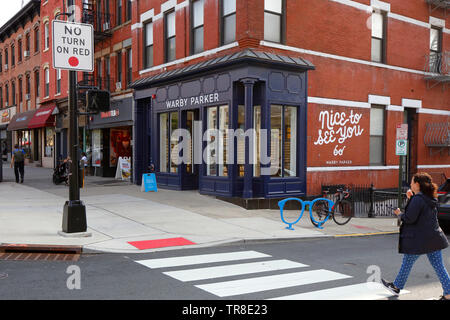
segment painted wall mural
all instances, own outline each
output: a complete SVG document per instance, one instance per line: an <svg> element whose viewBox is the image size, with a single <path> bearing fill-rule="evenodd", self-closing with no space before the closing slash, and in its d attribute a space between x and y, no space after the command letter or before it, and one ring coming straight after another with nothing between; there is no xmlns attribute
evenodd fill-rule
<svg viewBox="0 0 450 320"><path fill-rule="evenodd" d="M364 133L368 133L369 115L364 115L364 111L347 108L337 107L329 107L325 109L320 108L312 114L309 123L312 128L311 136L313 144L313 157L311 165L354 165L359 162L357 157L361 158L362 145L365 143L361 139Z"/></svg>

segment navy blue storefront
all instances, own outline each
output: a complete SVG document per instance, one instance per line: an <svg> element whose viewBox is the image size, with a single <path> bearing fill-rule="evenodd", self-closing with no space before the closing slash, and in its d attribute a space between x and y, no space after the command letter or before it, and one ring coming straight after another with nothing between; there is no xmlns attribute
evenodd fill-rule
<svg viewBox="0 0 450 320"><path fill-rule="evenodd" d="M302 59L252 50L245 50L136 81L132 85L135 89L135 137L134 180L140 185L142 173L148 172L148 168L153 165L156 172L158 187L179 190L198 189L200 193L225 197L258 198L276 198L290 196L302 196L306 194L306 159L307 71L314 68L309 62ZM177 129L183 129L190 135L181 138L177 135ZM184 159L180 162L172 161L173 154ZM247 135L238 135L239 130ZM181 140L184 144L180 149Z"/></svg>

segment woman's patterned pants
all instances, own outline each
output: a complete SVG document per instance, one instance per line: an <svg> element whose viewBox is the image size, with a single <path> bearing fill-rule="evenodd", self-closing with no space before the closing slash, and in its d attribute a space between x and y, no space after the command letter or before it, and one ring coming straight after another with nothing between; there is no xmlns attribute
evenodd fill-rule
<svg viewBox="0 0 450 320"><path fill-rule="evenodd" d="M450 294L450 280L449 275L444 265L443 260L442 253L440 250L430 253L428 253L427 256L437 275L443 287L444 295ZM403 289L406 283L413 265L421 255L405 254L403 258L403 262L400 270L394 282L395 286L400 289Z"/></svg>

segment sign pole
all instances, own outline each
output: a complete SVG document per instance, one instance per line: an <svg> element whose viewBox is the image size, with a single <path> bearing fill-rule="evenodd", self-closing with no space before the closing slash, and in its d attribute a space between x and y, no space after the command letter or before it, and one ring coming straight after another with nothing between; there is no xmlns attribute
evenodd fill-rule
<svg viewBox="0 0 450 320"><path fill-rule="evenodd" d="M78 130L77 97L77 76L76 71L70 70L69 73L69 120L70 124L69 131L70 157L71 161L70 165L69 186L69 201L66 201L64 206L62 230L63 233L75 233L86 232L87 228L86 215L86 209L82 201L80 201L79 178L78 151Z"/></svg>

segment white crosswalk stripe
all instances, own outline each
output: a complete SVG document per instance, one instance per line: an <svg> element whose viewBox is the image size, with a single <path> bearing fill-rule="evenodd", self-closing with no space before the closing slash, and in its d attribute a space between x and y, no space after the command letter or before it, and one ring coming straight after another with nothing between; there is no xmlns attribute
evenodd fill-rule
<svg viewBox="0 0 450 320"><path fill-rule="evenodd" d="M231 276L248 274L269 271L275 271L303 267L307 267L307 265L283 259L284 260L277 260L265 261L250 263L238 264L222 266L202 268L167 272L163 273L167 275L184 282L189 281L201 280L217 278Z"/></svg>
<svg viewBox="0 0 450 320"><path fill-rule="evenodd" d="M272 300L373 300L386 298L393 295L379 283L362 283L333 287L333 281L354 278L351 276L324 269L311 270L259 276L254 274L299 269L309 267L308 265L285 259L270 259L271 255L266 254L255 251L239 251L233 252L174 257L155 259L138 260L137 263L152 269L156 269L191 266L213 263L225 263L222 265L197 267L188 269L172 270L163 270L162 273L183 282L189 282L196 287L219 297L226 297L263 292L270 296L270 290L298 287L299 293L290 295L270 298ZM302 286L325 282L329 288L308 292L302 292ZM231 261L258 259L258 261L229 264ZM223 279L231 276L250 276L247 278L232 280ZM195 284L195 281L207 281L214 281L209 283ZM409 293L405 289L400 294Z"/></svg>
<svg viewBox="0 0 450 320"><path fill-rule="evenodd" d="M269 299L270 300L375 300L389 297L393 295L380 283L374 282L366 282L357 284L309 292L280 297ZM402 290L400 294L404 294L409 293L409 291Z"/></svg>
<svg viewBox="0 0 450 320"><path fill-rule="evenodd" d="M208 263L217 262L221 262L239 260L259 258L270 257L270 255L265 254L254 251L242 251L238 252L223 253L213 254L209 254L179 257L156 259L152 259L135 261L150 268L158 268L191 265Z"/></svg>
<svg viewBox="0 0 450 320"><path fill-rule="evenodd" d="M285 288L328 281L351 278L351 276L346 275L322 269L316 270L292 273L277 275L230 281L200 285L195 285L197 287L214 294L220 297L224 297L251 293L270 290Z"/></svg>

